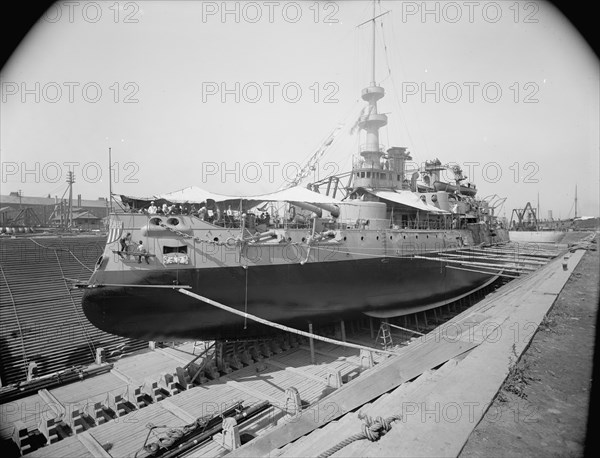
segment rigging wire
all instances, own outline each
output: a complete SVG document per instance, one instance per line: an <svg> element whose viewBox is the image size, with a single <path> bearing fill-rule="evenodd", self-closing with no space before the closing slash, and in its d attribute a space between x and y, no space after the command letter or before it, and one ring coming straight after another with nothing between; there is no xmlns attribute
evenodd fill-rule
<svg viewBox="0 0 600 458"><path fill-rule="evenodd" d="M64 272L58 256L57 250L54 251L57 261L63 280L65 287L67 288L68 294L75 312L75 315L82 329L82 333L91 351L92 357L93 359L95 356L96 350L83 322L73 299L71 291L68 287Z"/></svg>
<svg viewBox="0 0 600 458"><path fill-rule="evenodd" d="M45 249L48 249L56 251L64 251L70 254L80 265L86 269L91 272L95 272L90 268L81 262L73 252L67 248L57 247L53 247L45 246L39 243L35 240L32 237L26 238L31 241L35 244Z"/></svg>
<svg viewBox="0 0 600 458"><path fill-rule="evenodd" d="M431 156L431 151L427 142L427 138L422 131L418 113L416 109L413 109L413 118L415 119L425 151L428 156ZM397 88L395 80L392 76L391 80L394 91L394 100L402 116L405 120L408 119L398 99L398 93L402 93ZM404 66L402 65L401 58L399 53L391 53L392 59L396 58L400 63L394 68L399 68L399 74L402 81L406 80L403 70ZM392 42L395 43L401 42L396 37L396 33L393 19L391 22L390 20L391 26ZM412 137L410 130L405 125L408 138L413 147L417 147L417 145Z"/></svg>
<svg viewBox="0 0 600 458"><path fill-rule="evenodd" d="M0 265L0 273L1 273L8 290L10 296L14 311L17 325L19 332L20 339L22 350L23 356L23 360L25 368L26 374L28 370L27 367L27 363L29 359L26 352L24 342L24 337L22 329L19 318L16 304L9 284L1 264Z"/></svg>

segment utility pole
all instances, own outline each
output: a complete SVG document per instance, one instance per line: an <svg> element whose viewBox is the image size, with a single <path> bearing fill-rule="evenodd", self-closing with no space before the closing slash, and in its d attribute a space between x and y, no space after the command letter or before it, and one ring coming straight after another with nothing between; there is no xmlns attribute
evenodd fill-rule
<svg viewBox="0 0 600 458"><path fill-rule="evenodd" d="M74 174L74 172L70 171L68 172L67 173L67 180L66 180L69 185L69 192L68 211L68 215L67 228L72 228L73 224L72 201L72 186L75 181Z"/></svg>
<svg viewBox="0 0 600 458"><path fill-rule="evenodd" d="M111 212L112 213L112 175L111 154L111 147L109 147L109 155L108 153L109 163L108 171L109 179L109 204L108 206L109 216Z"/></svg>

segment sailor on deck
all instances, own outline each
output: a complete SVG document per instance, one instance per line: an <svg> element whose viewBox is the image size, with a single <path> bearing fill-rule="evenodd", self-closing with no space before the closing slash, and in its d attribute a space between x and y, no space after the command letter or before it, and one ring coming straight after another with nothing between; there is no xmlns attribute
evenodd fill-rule
<svg viewBox="0 0 600 458"><path fill-rule="evenodd" d="M138 245L136 249L136 253L138 257L138 263L141 263L141 258L144 257L146 261L147 264L149 264L147 252L146 248L144 246L142 241L140 240Z"/></svg>

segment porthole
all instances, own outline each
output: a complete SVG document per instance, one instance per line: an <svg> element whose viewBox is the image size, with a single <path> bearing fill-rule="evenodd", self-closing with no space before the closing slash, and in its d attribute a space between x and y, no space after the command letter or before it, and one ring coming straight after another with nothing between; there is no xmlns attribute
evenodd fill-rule
<svg viewBox="0 0 600 458"><path fill-rule="evenodd" d="M219 238L218 237L214 237L213 241L215 242L219 242Z"/></svg>
<svg viewBox="0 0 600 458"><path fill-rule="evenodd" d="M162 219L157 217L154 217L150 219L149 222L150 225L157 225L157 226L161 224L162 223Z"/></svg>
<svg viewBox="0 0 600 458"><path fill-rule="evenodd" d="M167 224L174 226L177 226L179 224L179 220L176 218L170 218L167 220Z"/></svg>
<svg viewBox="0 0 600 458"><path fill-rule="evenodd" d="M364 239L364 236L361 236L361 241L365 240Z"/></svg>

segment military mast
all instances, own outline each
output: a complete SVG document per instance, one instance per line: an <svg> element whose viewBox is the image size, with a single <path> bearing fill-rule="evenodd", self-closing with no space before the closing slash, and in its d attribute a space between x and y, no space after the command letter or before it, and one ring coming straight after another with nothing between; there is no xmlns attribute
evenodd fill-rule
<svg viewBox="0 0 600 458"><path fill-rule="evenodd" d="M360 27L370 22L372 23L371 78L370 85L362 90L361 97L367 104L366 113L361 115L358 122L359 128L366 133L366 143L360 146L360 155L363 157L353 164L353 173L354 187L361 187L374 189L379 188L401 188L404 180L404 161L411 159L405 148L398 147L390 148L387 152L387 159L391 160L384 169L382 159L386 153L383 146L379 142L379 129L387 125L388 119L385 114L378 113L377 102L385 96L385 89L376 83L376 19L388 13L386 12L376 16L376 2L373 0L373 18L358 25Z"/></svg>

